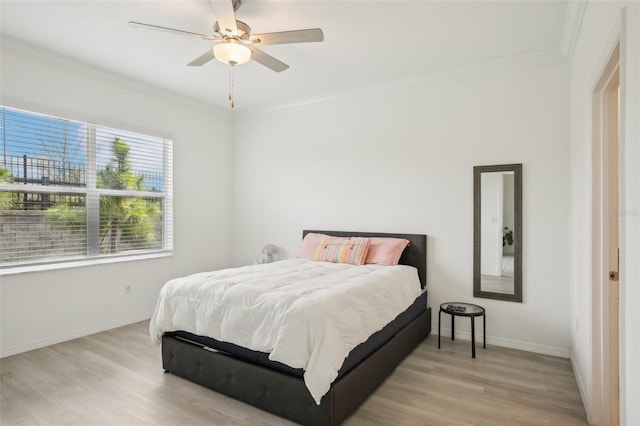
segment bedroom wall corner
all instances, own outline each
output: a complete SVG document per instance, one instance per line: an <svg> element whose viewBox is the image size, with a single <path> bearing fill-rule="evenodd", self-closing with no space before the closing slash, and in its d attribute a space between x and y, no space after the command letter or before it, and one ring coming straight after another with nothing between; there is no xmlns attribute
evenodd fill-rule
<svg viewBox="0 0 640 426"><path fill-rule="evenodd" d="M210 107L139 82L126 80L67 58L10 40L3 40L0 84L2 105L174 139L174 253L169 257L0 276L0 356L6 356L150 318L160 288L168 279L189 273L224 267L230 262L231 172L230 166L232 130L229 112ZM125 294L124 284L132 285L131 294Z"/></svg>

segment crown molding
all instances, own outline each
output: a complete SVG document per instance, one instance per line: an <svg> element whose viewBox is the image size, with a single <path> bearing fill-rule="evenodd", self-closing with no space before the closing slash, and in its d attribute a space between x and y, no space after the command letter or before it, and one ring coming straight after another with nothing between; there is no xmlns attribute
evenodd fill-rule
<svg viewBox="0 0 640 426"><path fill-rule="evenodd" d="M250 115L273 111L284 110L355 96L389 90L396 90L404 88L417 86L421 87L445 85L499 73L506 73L559 64L567 62L567 58L559 49L546 51L514 57L505 58L493 61L418 75L396 80L358 87L294 101L266 107L247 108L236 113L242 115Z"/></svg>
<svg viewBox="0 0 640 426"><path fill-rule="evenodd" d="M157 99L161 99L200 110L204 108L228 115L228 119L232 121L238 115L242 116L265 112L291 109L338 99L378 92L416 86L424 87L450 84L501 72L511 72L567 62L567 57L561 50L551 50L477 64L432 72L329 93L268 106L249 107L231 112L214 105L197 100L142 81L111 72L81 61L5 35L0 35L0 52L12 54L43 65L53 65L69 72L103 82Z"/></svg>
<svg viewBox="0 0 640 426"><path fill-rule="evenodd" d="M584 15L587 4L587 0L569 0L566 9L561 40L561 49L563 53L568 59L572 58L577 40L579 35Z"/></svg>
<svg viewBox="0 0 640 426"><path fill-rule="evenodd" d="M77 75L99 81L155 99L160 99L170 103L178 103L189 108L200 110L209 109L218 113L230 114L229 112L219 107L148 83L144 81L133 79L124 75L111 72L82 61L35 45L6 35L0 35L0 52L3 56L7 53L42 65L55 67Z"/></svg>

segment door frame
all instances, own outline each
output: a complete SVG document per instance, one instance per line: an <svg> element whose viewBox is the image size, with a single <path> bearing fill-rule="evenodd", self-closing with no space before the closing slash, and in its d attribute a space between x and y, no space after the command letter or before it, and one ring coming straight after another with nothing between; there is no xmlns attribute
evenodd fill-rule
<svg viewBox="0 0 640 426"><path fill-rule="evenodd" d="M618 286L620 282L609 280L609 271L619 272L618 263L618 249L620 245L619 229L620 161L619 101L620 71L620 39L617 37L593 90L592 173L591 202L592 286L592 341L591 347L592 363L591 404L592 424L618 425L620 421L619 372L620 358Z"/></svg>

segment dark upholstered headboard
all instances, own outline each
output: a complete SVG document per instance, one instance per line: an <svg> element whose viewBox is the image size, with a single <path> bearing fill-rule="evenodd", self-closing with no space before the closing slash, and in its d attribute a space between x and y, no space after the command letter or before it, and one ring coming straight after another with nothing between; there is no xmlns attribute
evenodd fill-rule
<svg viewBox="0 0 640 426"><path fill-rule="evenodd" d="M364 232L338 231L312 230L303 230L303 238L309 233L318 233L341 237L378 237L401 238L409 240L410 244L404 251L400 259L399 263L405 265L409 265L417 268L420 281L422 288L426 287L427 267L427 236L424 234L404 234L386 233Z"/></svg>

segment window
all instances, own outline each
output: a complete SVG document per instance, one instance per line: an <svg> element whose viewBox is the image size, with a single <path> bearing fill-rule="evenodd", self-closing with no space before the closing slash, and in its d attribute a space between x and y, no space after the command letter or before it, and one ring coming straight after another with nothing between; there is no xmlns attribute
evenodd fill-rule
<svg viewBox="0 0 640 426"><path fill-rule="evenodd" d="M5 270L21 266L172 252L172 141L156 137L22 111L0 106L0 136L2 147L0 170L0 268Z"/></svg>

